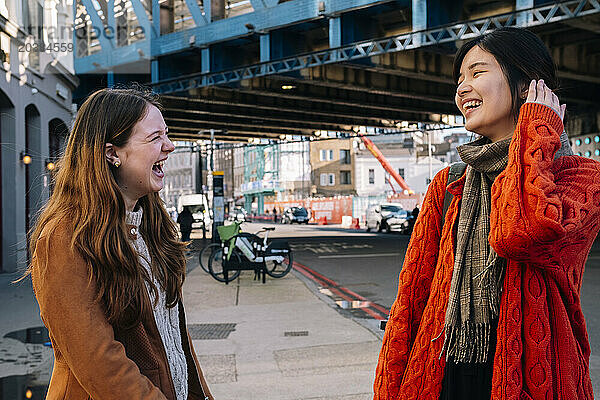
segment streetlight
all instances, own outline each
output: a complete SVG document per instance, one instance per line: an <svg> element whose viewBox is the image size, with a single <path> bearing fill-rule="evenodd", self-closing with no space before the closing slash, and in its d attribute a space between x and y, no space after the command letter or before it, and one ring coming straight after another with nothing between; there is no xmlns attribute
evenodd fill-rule
<svg viewBox="0 0 600 400"><path fill-rule="evenodd" d="M48 159L46 159L45 164L46 162L46 167L48 171L52 171L55 170L56 166L56 164L52 161Z"/></svg>
<svg viewBox="0 0 600 400"><path fill-rule="evenodd" d="M26 151L22 151L20 154L20 158L21 162L25 165L27 165L31 164L32 160L32 158Z"/></svg>

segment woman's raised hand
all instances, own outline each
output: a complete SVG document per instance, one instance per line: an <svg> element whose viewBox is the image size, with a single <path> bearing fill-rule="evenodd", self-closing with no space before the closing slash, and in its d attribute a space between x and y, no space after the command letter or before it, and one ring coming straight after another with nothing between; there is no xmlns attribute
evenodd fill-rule
<svg viewBox="0 0 600 400"><path fill-rule="evenodd" d="M561 105L557 96L545 84L543 78L538 81L532 80L529 87L526 102L533 102L545 105L551 108L560 116L561 120L565 119L564 118L566 108L566 104Z"/></svg>

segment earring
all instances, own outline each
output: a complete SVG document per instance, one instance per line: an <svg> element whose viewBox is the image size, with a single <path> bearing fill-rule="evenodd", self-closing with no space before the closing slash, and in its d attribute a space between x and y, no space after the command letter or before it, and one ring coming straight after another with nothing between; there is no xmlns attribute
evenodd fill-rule
<svg viewBox="0 0 600 400"><path fill-rule="evenodd" d="M114 164L115 168L118 168L121 164L121 162L117 160Z"/></svg>

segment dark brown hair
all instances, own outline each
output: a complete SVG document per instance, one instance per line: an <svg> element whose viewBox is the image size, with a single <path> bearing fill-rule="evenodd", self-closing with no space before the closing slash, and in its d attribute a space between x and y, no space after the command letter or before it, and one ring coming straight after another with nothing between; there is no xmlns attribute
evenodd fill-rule
<svg viewBox="0 0 600 400"><path fill-rule="evenodd" d="M520 108L526 100L522 94L529 86L531 80L543 79L548 87L555 92L558 88L559 84L556 74L556 68L548 49L539 37L533 33L525 29L509 27L504 27L463 44L456 54L453 67L453 81L458 82L462 62L469 50L476 46L493 55L500 66L508 82L512 97L512 108L511 112L516 122L518 118Z"/></svg>
<svg viewBox="0 0 600 400"><path fill-rule="evenodd" d="M97 287L97 301L102 301L109 323L123 327L132 326L138 322L146 304L143 300L147 282L156 296L158 290L145 270L139 263L137 253L128 239L125 220L126 212L125 203L113 174L113 165L105 158L105 144L110 143L116 146L126 145L136 124L145 117L150 105L160 108L156 95L139 87L126 89L103 89L95 92L82 104L69 137L65 153L58 163L53 192L30 235L30 252L35 255L36 245L41 233L51 234L59 224L67 223L72 232L71 249L78 252L88 264L90 278L94 279ZM151 259L151 267L153 274L166 294L167 307L174 307L180 300L185 271L185 245L178 241L176 226L167 213L158 193L152 193L139 199L138 204L144 211L139 231L147 245ZM30 265L26 275L32 270Z"/></svg>

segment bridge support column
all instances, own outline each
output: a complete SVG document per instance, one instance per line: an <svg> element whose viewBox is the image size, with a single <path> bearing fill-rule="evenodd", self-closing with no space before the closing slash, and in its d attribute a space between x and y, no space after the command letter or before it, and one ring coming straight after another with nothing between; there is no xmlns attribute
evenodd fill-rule
<svg viewBox="0 0 600 400"><path fill-rule="evenodd" d="M152 83L157 82L160 80L159 77L159 63L157 59L151 61L151 81Z"/></svg>
<svg viewBox="0 0 600 400"><path fill-rule="evenodd" d="M270 48L270 33L260 34L260 62L265 62L270 61L271 57Z"/></svg>
<svg viewBox="0 0 600 400"><path fill-rule="evenodd" d="M340 47L342 44L341 21L341 17L337 16L338 17L331 17L329 20L329 48L335 48ZM337 59L337 54L332 56L332 58Z"/></svg>
<svg viewBox="0 0 600 400"><path fill-rule="evenodd" d="M414 32L423 30L427 28L427 0L412 0L412 31ZM413 38L414 46L419 46L422 40L420 36Z"/></svg>
<svg viewBox="0 0 600 400"><path fill-rule="evenodd" d="M534 7L534 0L516 0L516 11L528 9ZM524 13L521 13L517 15L517 25L523 27L528 26L531 21L531 15L528 15Z"/></svg>
<svg viewBox="0 0 600 400"><path fill-rule="evenodd" d="M260 34L260 62L267 62L271 60L270 33ZM261 71L266 74L267 72L267 67L262 65Z"/></svg>

